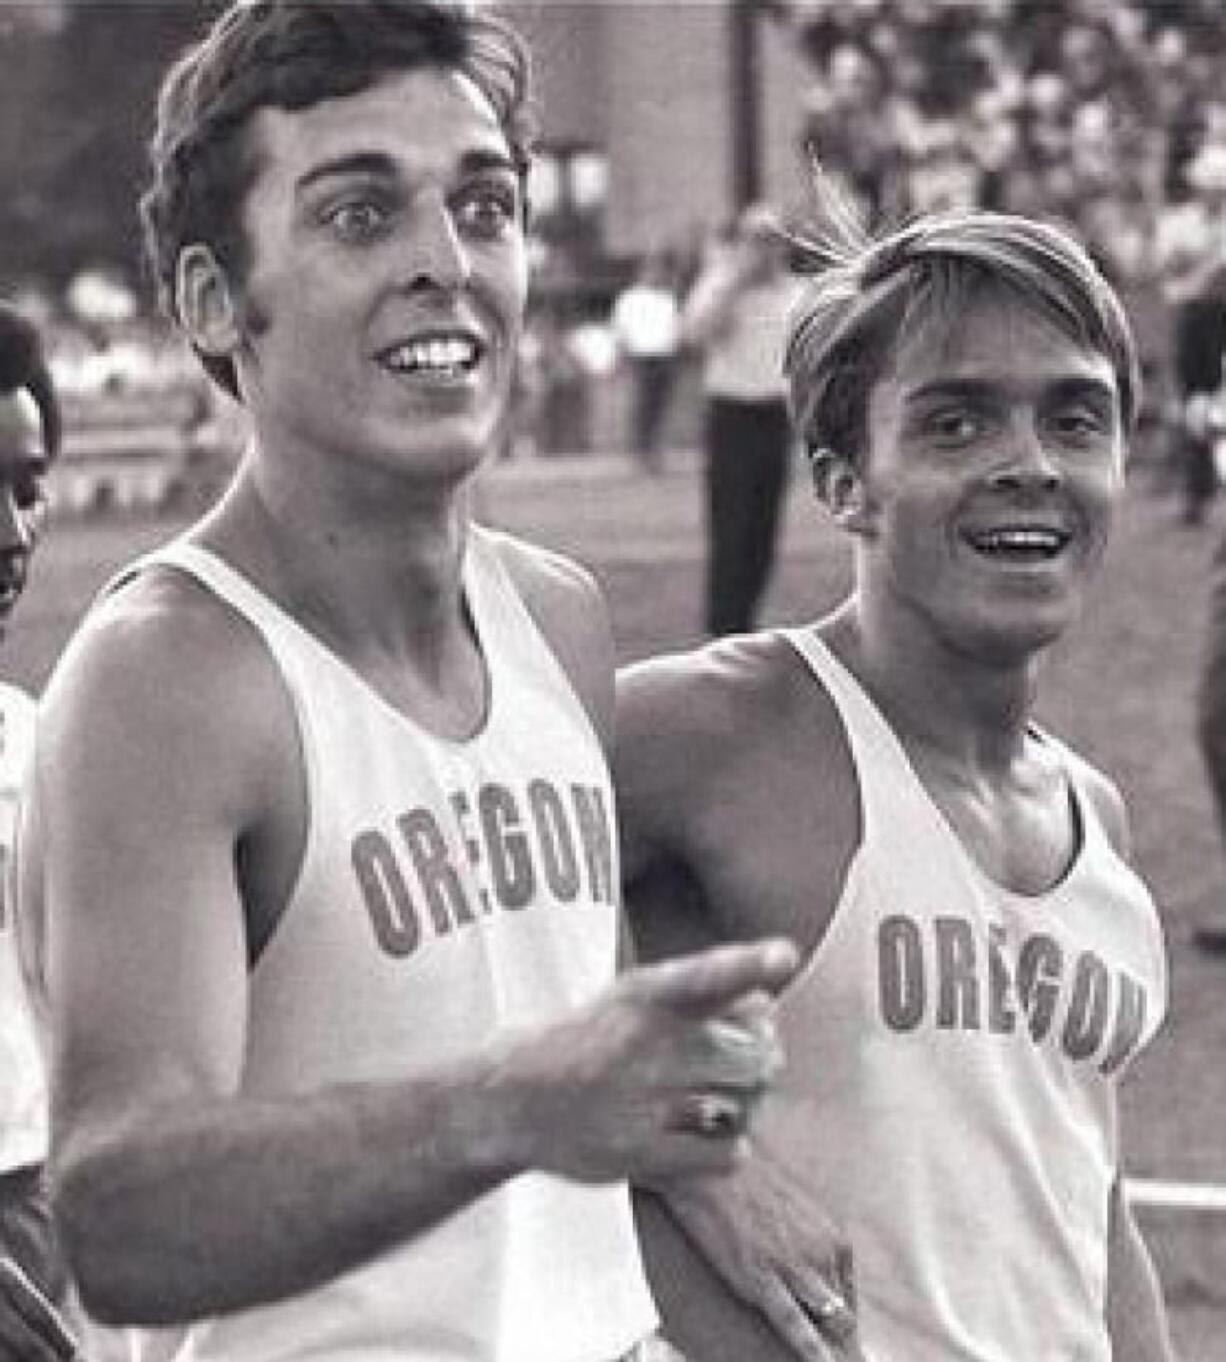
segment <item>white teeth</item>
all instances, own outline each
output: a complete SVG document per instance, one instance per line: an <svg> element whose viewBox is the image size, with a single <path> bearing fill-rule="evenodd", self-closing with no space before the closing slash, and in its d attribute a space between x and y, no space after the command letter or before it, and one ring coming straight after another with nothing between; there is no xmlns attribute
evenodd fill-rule
<svg viewBox="0 0 1226 1362"><path fill-rule="evenodd" d="M390 366L397 371L410 373L426 370L438 372L453 372L471 367L476 361L478 353L476 343L467 337L453 336L436 336L406 343L396 348L389 356Z"/></svg>
<svg viewBox="0 0 1226 1362"><path fill-rule="evenodd" d="M990 552L1024 552L1054 554L1062 547L1066 537L1061 532L1042 528L1026 528L1016 527L989 531L973 536L973 542L977 548Z"/></svg>

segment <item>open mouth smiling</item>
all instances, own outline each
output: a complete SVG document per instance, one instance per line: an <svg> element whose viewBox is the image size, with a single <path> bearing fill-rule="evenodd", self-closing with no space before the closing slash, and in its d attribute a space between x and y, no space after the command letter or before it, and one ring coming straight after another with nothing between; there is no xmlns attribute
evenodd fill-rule
<svg viewBox="0 0 1226 1362"><path fill-rule="evenodd" d="M474 371L481 360L484 346L469 333L448 331L422 335L396 344L381 353L379 361L393 373L412 376L451 378L461 378Z"/></svg>
<svg viewBox="0 0 1226 1362"><path fill-rule="evenodd" d="M1041 562L1056 559L1072 539L1071 532L1058 527L1030 525L1002 525L987 529L971 531L964 534L964 541L978 554L1000 561L1027 562Z"/></svg>

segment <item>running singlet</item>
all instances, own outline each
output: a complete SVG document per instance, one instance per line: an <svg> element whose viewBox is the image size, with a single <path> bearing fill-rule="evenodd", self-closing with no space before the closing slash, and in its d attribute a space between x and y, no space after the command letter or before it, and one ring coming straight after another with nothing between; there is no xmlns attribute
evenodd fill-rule
<svg viewBox="0 0 1226 1362"><path fill-rule="evenodd" d="M491 532L473 527L464 568L464 590L491 679L486 723L472 739L451 742L424 731L384 702L351 668L217 556L179 540L144 562L182 568L255 624L285 679L296 713L309 789L309 831L298 883L278 925L252 967L244 1095L283 1097L337 1083L394 1081L468 1054L509 1028L536 1026L583 1003L611 982L615 970L619 880L612 794L604 753L580 701L501 565ZM589 1187L536 1173L513 1179L398 1249L303 1296L211 1320L189 1331L174 1358L226 1362L525 1362L606 1362L626 1352L655 1328L655 1311L643 1277L625 1185ZM165 1357L166 1338L149 1336L147 1357Z"/></svg>
<svg viewBox="0 0 1226 1362"><path fill-rule="evenodd" d="M863 1344L870 1362L1109 1362L1111 1351L1104 1320L1109 1193L1118 1167L1116 1085L1127 1064L1157 1030L1166 1007L1166 955L1149 892L1112 848L1096 815L1079 758L1044 735L1064 764L1081 832L1079 852L1061 882L1046 893L1026 897L1004 889L978 868L924 789L897 738L857 682L809 630L785 634L833 698L846 729L860 784L863 837L825 939L783 1000L780 1023L788 1058L779 1096L762 1107L761 1139L800 1158L818 1199L853 1244Z"/></svg>
<svg viewBox="0 0 1226 1362"><path fill-rule="evenodd" d="M33 1013L20 963L14 909L13 854L21 789L33 755L36 709L35 702L20 689L0 682L0 1174L42 1162L47 1154L47 1099L42 1057Z"/></svg>

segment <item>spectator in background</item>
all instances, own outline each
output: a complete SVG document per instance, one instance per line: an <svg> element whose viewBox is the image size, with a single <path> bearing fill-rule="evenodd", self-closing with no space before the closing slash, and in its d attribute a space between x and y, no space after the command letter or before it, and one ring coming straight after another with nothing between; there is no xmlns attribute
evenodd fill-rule
<svg viewBox="0 0 1226 1362"><path fill-rule="evenodd" d="M682 341L703 351L704 432L708 553L704 626L713 637L751 629L772 569L793 444L786 401L782 364L784 339L790 311L801 285L790 269L789 246L775 213L763 204L746 207L728 238L712 241L706 261L683 306Z"/></svg>
<svg viewBox="0 0 1226 1362"><path fill-rule="evenodd" d="M1168 211L1161 223L1158 247L1167 299L1173 320L1173 366L1178 403L1175 434L1183 495L1182 521L1190 526L1202 525L1217 484L1214 450L1213 400L1223 387L1223 358L1226 353L1226 143L1204 145L1186 168L1185 177L1192 196Z"/></svg>
<svg viewBox="0 0 1226 1362"><path fill-rule="evenodd" d="M632 388L632 449L646 471L653 474L661 471L660 443L675 378L679 340L679 307L676 282L676 266L671 252L660 251L647 254L635 279L616 298L610 319L618 350L630 373Z"/></svg>
<svg viewBox="0 0 1226 1362"><path fill-rule="evenodd" d="M1205 769L1222 848L1226 854L1226 544L1225 540L1217 549L1212 566L1209 613L1197 689L1196 738ZM1224 909L1216 918L1195 928L1192 937L1194 944L1208 954L1226 956L1226 913Z"/></svg>
<svg viewBox="0 0 1226 1362"><path fill-rule="evenodd" d="M42 1362L73 1357L74 1345L57 1313L67 1284L51 1221L43 1177L47 1140L47 1095L42 1063L17 949L17 928L11 902L12 863L18 803L34 748L35 702L20 689L0 682L0 1362ZM6 304L0 304L0 629L5 627L22 593L44 506L43 481L61 443L60 407L37 330L27 318Z"/></svg>

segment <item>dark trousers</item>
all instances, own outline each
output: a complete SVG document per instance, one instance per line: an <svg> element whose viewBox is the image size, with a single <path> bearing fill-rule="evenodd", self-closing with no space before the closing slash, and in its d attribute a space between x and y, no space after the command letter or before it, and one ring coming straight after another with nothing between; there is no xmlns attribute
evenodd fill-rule
<svg viewBox="0 0 1226 1362"><path fill-rule="evenodd" d="M632 359L634 405L633 412L633 438L635 452L648 467L655 467L658 463L659 447L673 382L675 363L671 356L641 356Z"/></svg>
<svg viewBox="0 0 1226 1362"><path fill-rule="evenodd" d="M773 567L781 508L788 478L791 444L790 421L783 399L752 403L714 397L707 403L706 418L708 564L706 602L706 630L714 637L751 629Z"/></svg>
<svg viewBox="0 0 1226 1362"><path fill-rule="evenodd" d="M1186 300L1175 311L1174 366L1176 383L1185 405L1193 396L1215 394L1222 385L1224 356L1226 352L1226 301L1215 295ZM1183 497L1183 519L1190 524L1201 524L1218 487L1212 436L1186 430L1181 432L1180 466Z"/></svg>

